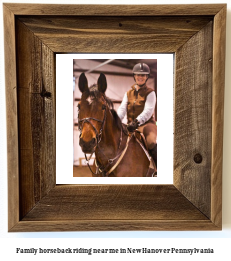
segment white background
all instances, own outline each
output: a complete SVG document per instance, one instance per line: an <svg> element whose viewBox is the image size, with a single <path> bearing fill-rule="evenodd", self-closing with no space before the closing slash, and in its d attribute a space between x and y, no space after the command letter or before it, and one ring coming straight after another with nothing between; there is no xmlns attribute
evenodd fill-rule
<svg viewBox="0 0 231 261"><path fill-rule="evenodd" d="M179 255L172 255L168 257L172 260L218 260L231 260L230 246L231 240L231 210L230 206L231 192L231 159L231 122L230 118L231 104L231 76L230 72L231 64L231 2L226 0L211 0L197 1L193 0L189 1L185 0L179 1L164 0L142 1L138 0L128 1L129 0L110 1L111 4L179 4L228 3L227 23L226 62L225 110L223 172L223 231L207 231L203 232L199 231L165 232L146 231L104 232L87 232L27 233L7 233L7 175L6 152L6 130L5 103L4 60L2 10L2 0L1 1L0 11L1 15L0 24L0 114L0 239L0 254L1 260L11 260L11 258L17 258L17 260L32 260L32 258L47 260L53 257L57 260L63 260L64 256L60 255L51 256L47 255L41 256L34 256L26 254L20 256L15 254L15 247L27 248L34 247L34 248L71 247L97 247L114 248L121 247L125 248L130 247L147 247L152 248L159 247L166 248L170 247L183 248L185 247L190 248L198 247L196 248L214 248L215 253L211 255L202 254L189 256L185 254ZM154 255L146 256L137 256L102 256L104 255L92 256L69 256L69 260L105 260L109 258L112 260L137 258L145 258L145 260L162 260L167 257ZM51 1L40 0L39 3L91 4L109 4L108 0L106 1L81 1L59 0ZM15 1L14 2L35 3L35 1L27 1ZM13 1L6 0L3 2L13 2Z"/></svg>
<svg viewBox="0 0 231 261"><path fill-rule="evenodd" d="M103 54L93 54L89 55L83 54L58 54L56 57L56 139L56 184L173 184L173 54L140 54L136 55L132 54ZM103 177L73 177L73 93L73 59L157 59L157 77L158 99L158 106L157 110L158 116L158 178L151 178L141 177L137 178L115 177L111 178ZM63 91L64 85L66 89L64 100L63 98ZM65 139L63 138L65 134Z"/></svg>

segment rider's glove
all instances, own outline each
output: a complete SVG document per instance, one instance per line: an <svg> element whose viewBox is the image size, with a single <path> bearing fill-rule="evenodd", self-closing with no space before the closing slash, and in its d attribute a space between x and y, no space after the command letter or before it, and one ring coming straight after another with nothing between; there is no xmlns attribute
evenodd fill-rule
<svg viewBox="0 0 231 261"><path fill-rule="evenodd" d="M133 132L134 131L138 128L139 124L138 120L136 119L132 122L131 122L127 125L127 129L129 132Z"/></svg>

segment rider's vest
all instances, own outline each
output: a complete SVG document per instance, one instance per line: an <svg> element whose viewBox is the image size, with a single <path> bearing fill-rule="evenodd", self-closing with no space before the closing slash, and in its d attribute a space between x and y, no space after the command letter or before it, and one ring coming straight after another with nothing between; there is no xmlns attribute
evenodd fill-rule
<svg viewBox="0 0 231 261"><path fill-rule="evenodd" d="M153 89L146 86L146 85L142 87L137 91L135 88L136 83L130 88L132 89L127 92L128 102L127 111L127 115L128 123L129 123L135 120L139 114L141 114L144 109L145 104L148 94L152 92L153 90ZM153 117L152 117L145 123L149 122L153 122L154 121Z"/></svg>

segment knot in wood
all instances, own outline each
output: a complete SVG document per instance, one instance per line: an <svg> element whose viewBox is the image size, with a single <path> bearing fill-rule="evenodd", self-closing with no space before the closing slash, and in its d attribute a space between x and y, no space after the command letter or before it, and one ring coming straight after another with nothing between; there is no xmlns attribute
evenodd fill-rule
<svg viewBox="0 0 231 261"><path fill-rule="evenodd" d="M41 97L49 99L51 99L51 93L46 91L47 90L42 90L41 94L40 92Z"/></svg>
<svg viewBox="0 0 231 261"><path fill-rule="evenodd" d="M194 159L195 163L200 164L202 161L202 155L198 153L194 155Z"/></svg>

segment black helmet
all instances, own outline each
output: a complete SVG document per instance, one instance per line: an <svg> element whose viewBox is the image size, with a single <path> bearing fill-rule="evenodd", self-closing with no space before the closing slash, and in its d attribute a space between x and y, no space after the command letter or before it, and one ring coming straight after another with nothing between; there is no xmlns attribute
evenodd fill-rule
<svg viewBox="0 0 231 261"><path fill-rule="evenodd" d="M136 64L133 68L133 75L135 82L136 81L135 78L134 74L135 75L136 74L143 74L147 75L147 78L144 84L140 86L140 85L138 86L143 87L145 85L149 77L150 73L150 69L148 65L144 63L140 63Z"/></svg>
<svg viewBox="0 0 231 261"><path fill-rule="evenodd" d="M140 63L136 64L133 68L133 74L145 74L149 75L150 73L150 69L148 65L144 63Z"/></svg>

